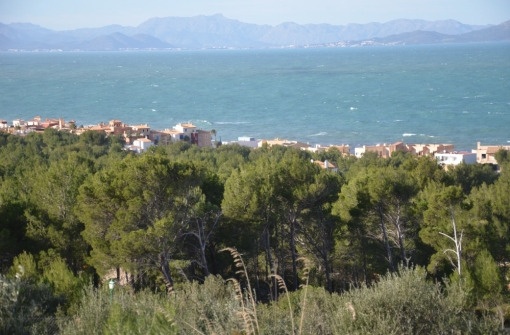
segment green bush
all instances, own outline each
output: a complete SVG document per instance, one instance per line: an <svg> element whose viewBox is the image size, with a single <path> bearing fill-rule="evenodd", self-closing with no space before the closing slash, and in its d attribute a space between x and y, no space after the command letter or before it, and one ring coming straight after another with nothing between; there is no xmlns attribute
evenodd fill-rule
<svg viewBox="0 0 510 335"><path fill-rule="evenodd" d="M61 302L58 297L55 297L50 287L45 284L39 284L19 278L14 279L10 279L0 275L0 334L56 334L58 327L54 316L57 311L57 307Z"/></svg>
<svg viewBox="0 0 510 335"><path fill-rule="evenodd" d="M291 293L292 313L296 321L292 330L291 314L283 296L278 301L268 305L259 305L259 320L262 334L412 334L498 334L499 326L496 315L478 315L470 308L468 295L458 283L448 284L444 288L427 280L425 270L420 268L412 269L401 268L399 274L389 274L383 277L373 286L356 289L341 295L328 293L324 289L309 287L305 301L303 290ZM302 328L298 327L300 315L304 316Z"/></svg>
<svg viewBox="0 0 510 335"><path fill-rule="evenodd" d="M198 333L213 334L231 334L240 333L243 328L242 316L240 314L240 303L232 286L224 281L221 277L208 276L203 284L195 282L185 284L178 288L173 299L175 310L178 311L175 320L182 334Z"/></svg>
<svg viewBox="0 0 510 335"><path fill-rule="evenodd" d="M219 277L208 276L203 284L192 282L179 285L172 295L160 294L145 291L134 293L126 288L118 287L111 297L106 288L99 289L87 288L76 314L61 324L61 334L266 334L270 335L295 334L444 334L496 334L502 332L496 315L476 313L469 301L469 295L459 281L440 285L427 280L425 270L421 268L409 269L400 267L399 272L382 276L377 283L370 287L364 287L342 294L330 294L322 288L307 287L291 293L282 292L280 299L268 304L259 303L254 312L246 298L246 292ZM258 329L246 327L245 316L257 316Z"/></svg>
<svg viewBox="0 0 510 335"><path fill-rule="evenodd" d="M75 315L61 323L61 334L85 334L89 335L100 334L178 334L173 320L175 313L170 301L166 295L152 293L145 291L134 293L127 289L119 287L115 289L114 294L107 292L105 288L99 289L89 287L84 292L83 297Z"/></svg>
<svg viewBox="0 0 510 335"><path fill-rule="evenodd" d="M426 273L422 268L410 269L400 268L400 274L388 274L372 287L355 290L341 296L346 308L338 310L342 320L347 321L350 315L350 321L335 325L334 333L365 334L486 334L495 333L498 329L497 319L492 316L477 316L474 311L467 308L468 296L459 286L451 287L448 284L444 292L439 285L426 280Z"/></svg>

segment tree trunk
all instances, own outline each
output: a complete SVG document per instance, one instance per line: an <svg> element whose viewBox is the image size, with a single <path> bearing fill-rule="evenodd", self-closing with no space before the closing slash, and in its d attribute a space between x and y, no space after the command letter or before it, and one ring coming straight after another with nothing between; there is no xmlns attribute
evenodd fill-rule
<svg viewBox="0 0 510 335"><path fill-rule="evenodd" d="M204 223L201 219L197 219L197 227L198 233L200 256L201 260L200 260L202 267L204 271L204 277L207 277L210 273L208 268L208 264L206 256L207 240L205 233Z"/></svg>
<svg viewBox="0 0 510 335"><path fill-rule="evenodd" d="M167 252L161 252L160 255L160 268L164 279L167 292L168 293L172 293L174 288L174 283L170 273L169 262L168 255L167 257Z"/></svg>
<svg viewBox="0 0 510 335"><path fill-rule="evenodd" d="M393 260L391 248L388 237L386 225L384 221L384 218L383 211L380 204L378 207L378 211L379 215L381 228L383 236L383 242L385 245L390 271L394 272L394 269Z"/></svg>
<svg viewBox="0 0 510 335"><path fill-rule="evenodd" d="M331 266L328 258L324 260L325 264L325 269L326 285L327 291L330 293L334 292L333 291L331 276Z"/></svg>
<svg viewBox="0 0 510 335"><path fill-rule="evenodd" d="M401 217L401 210L400 201L397 205L397 215L394 221L395 226L397 231L397 235L400 249L401 252L402 262L405 262L405 265L408 266L404 241L404 234L402 230Z"/></svg>
<svg viewBox="0 0 510 335"><path fill-rule="evenodd" d="M290 230L290 243L291 257L292 263L293 285L293 289L296 290L299 288L298 285L297 261L296 240L296 227L297 223L295 218L294 217L291 221Z"/></svg>
<svg viewBox="0 0 510 335"><path fill-rule="evenodd" d="M269 228L269 224L267 224L264 230L263 235L263 243L266 256L266 280L271 283L271 288L270 292L272 300L276 301L278 294L278 288L276 278L272 275L277 273L276 272L274 261L271 252L271 244Z"/></svg>

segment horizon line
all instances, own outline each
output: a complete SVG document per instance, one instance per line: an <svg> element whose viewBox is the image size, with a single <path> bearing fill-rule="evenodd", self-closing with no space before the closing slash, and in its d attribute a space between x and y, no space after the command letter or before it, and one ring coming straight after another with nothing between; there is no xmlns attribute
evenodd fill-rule
<svg viewBox="0 0 510 335"><path fill-rule="evenodd" d="M136 25L125 25L118 23L111 23L99 26L86 26L74 28L67 28L61 29L49 28L41 24L25 21L21 21L5 23L0 20L0 24L9 25L23 25L27 24L54 31L59 32L88 29L99 29L107 27L116 26L127 28L136 28L145 23L151 20L158 19L180 18L187 19L202 17L206 17L211 18L216 16L220 16L225 19L239 22L245 24L250 24L260 26L265 26L276 27L285 24L295 24L301 26L326 25L342 27L353 25L385 24L391 22L404 20L407 21L442 22L453 21L465 25L484 27L496 26L504 23L510 21L510 19L497 23L476 24L466 23L456 19L451 18L447 19L438 19L434 20L415 18L404 18L402 17L393 19L386 21L370 21L365 23L355 22L351 22L344 24L336 24L324 22L320 23L298 23L294 21L284 21L277 24L265 24L246 22L234 18L228 17L221 13L209 14L201 14L190 16L157 16L149 17Z"/></svg>

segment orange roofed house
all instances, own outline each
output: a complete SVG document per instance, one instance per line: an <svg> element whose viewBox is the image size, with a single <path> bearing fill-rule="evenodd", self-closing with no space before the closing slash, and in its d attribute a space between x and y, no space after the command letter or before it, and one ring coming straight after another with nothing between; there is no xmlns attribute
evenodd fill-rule
<svg viewBox="0 0 510 335"><path fill-rule="evenodd" d="M477 148L471 151L476 154L476 159L477 163L484 164L490 164L497 165L497 160L496 162L495 154L501 149L510 151L510 145L502 146L504 145L488 145L482 146L480 142L477 142Z"/></svg>
<svg viewBox="0 0 510 335"><path fill-rule="evenodd" d="M374 146L366 146L355 148L355 156L359 158L363 156L367 152L375 152L378 156L383 158L387 158L391 157L394 152L398 151L411 153L415 155L422 156L432 156L439 152L452 152L454 149L454 145L450 144L406 144L403 142L397 142L392 144L384 144L382 145L378 144Z"/></svg>
<svg viewBox="0 0 510 335"><path fill-rule="evenodd" d="M326 160L324 162L317 160L314 161L313 158L311 162L317 165L323 169L334 172L336 172L338 171L338 167L334 164L333 163Z"/></svg>
<svg viewBox="0 0 510 335"><path fill-rule="evenodd" d="M196 126L191 123L179 123L171 129L166 129L162 131L152 131L151 136L154 141L159 144L168 144L172 142L187 141L200 147L212 147L212 139L211 132L198 129Z"/></svg>

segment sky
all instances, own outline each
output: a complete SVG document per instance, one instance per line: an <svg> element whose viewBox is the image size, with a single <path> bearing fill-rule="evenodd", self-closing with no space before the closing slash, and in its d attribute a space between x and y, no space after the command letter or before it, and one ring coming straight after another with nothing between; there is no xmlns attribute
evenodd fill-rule
<svg viewBox="0 0 510 335"><path fill-rule="evenodd" d="M333 0L0 0L0 23L28 22L56 30L99 27L111 24L118 24L126 26L136 26L153 17L186 17L204 15L222 14L226 17L248 23L276 25L285 22L294 22L300 24L311 24L327 23L337 25L353 23L386 22L398 18L435 20L452 19L468 24L498 24L510 19L510 0Z"/></svg>

